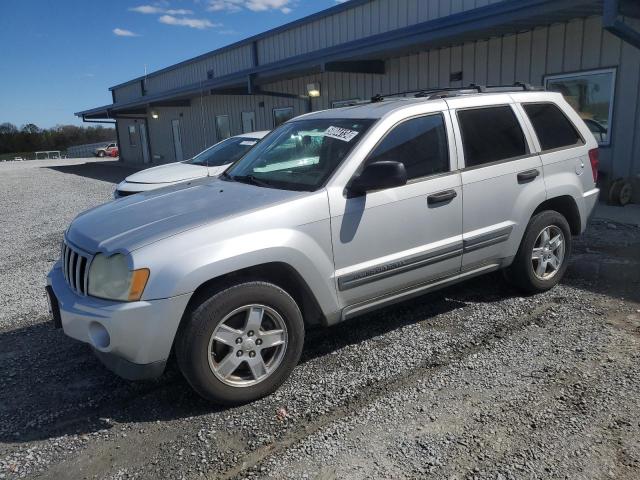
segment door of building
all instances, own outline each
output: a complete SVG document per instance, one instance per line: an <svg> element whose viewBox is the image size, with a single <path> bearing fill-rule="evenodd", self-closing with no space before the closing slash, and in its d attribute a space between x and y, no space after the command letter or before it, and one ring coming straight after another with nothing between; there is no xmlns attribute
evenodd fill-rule
<svg viewBox="0 0 640 480"><path fill-rule="evenodd" d="M255 112L251 111L241 112L242 122L242 129L243 133L248 133L256 131L255 122Z"/></svg>
<svg viewBox="0 0 640 480"><path fill-rule="evenodd" d="M177 161L183 161L183 154L181 138L180 125L180 120L175 118L172 122L172 129L174 145L175 159Z"/></svg>
<svg viewBox="0 0 640 480"><path fill-rule="evenodd" d="M150 163L150 159L149 144L148 142L146 125L144 122L140 124L140 138L142 150L143 159L143 163Z"/></svg>

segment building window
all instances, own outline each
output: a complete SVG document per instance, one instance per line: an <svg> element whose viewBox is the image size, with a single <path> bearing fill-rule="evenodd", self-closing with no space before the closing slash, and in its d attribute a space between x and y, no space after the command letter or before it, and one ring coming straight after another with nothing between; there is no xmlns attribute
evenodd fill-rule
<svg viewBox="0 0 640 480"><path fill-rule="evenodd" d="M218 142L230 137L231 136L230 129L230 123L228 115L219 115L215 117L217 140Z"/></svg>
<svg viewBox="0 0 640 480"><path fill-rule="evenodd" d="M136 146L136 129L135 125L129 125L128 130L129 138L129 142L130 146Z"/></svg>
<svg viewBox="0 0 640 480"><path fill-rule="evenodd" d="M244 133L248 133L256 131L255 118L255 112L251 111L241 113L242 131Z"/></svg>
<svg viewBox="0 0 640 480"><path fill-rule="evenodd" d="M503 160L513 159L524 156L529 153L523 132L519 122L510 106L496 106L461 110L457 113L459 121L464 153L465 167L472 167Z"/></svg>
<svg viewBox="0 0 640 480"><path fill-rule="evenodd" d="M276 128L282 124L294 117L293 111L293 107L287 107L285 108L278 108L273 110L274 128Z"/></svg>
<svg viewBox="0 0 640 480"><path fill-rule="evenodd" d="M404 164L409 180L428 176L449 171L449 156L445 125L442 114L435 114L404 121L392 129L378 145L367 160L367 164L379 161L398 161Z"/></svg>
<svg viewBox="0 0 640 480"><path fill-rule="evenodd" d="M554 75L545 77L545 86L548 90L562 93L567 101L585 122L600 145L609 145L611 141L611 130L616 70L612 69L603 69L570 74Z"/></svg>

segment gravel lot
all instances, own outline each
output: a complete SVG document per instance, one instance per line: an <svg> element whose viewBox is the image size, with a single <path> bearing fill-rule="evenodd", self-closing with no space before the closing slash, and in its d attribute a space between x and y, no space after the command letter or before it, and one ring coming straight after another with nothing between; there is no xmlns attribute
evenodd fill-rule
<svg viewBox="0 0 640 480"><path fill-rule="evenodd" d="M44 161L0 165L0 391L0 478L288 478L295 479L434 478L481 479L558 478L640 479L640 274L640 228L594 219L587 234L578 240L567 280L549 293L522 299L497 273L330 328L309 331L302 361L289 381L274 395L244 407L225 409L210 406L195 396L174 368L157 382L131 383L116 378L99 364L87 347L50 328L43 287L45 274L57 257L62 232L77 213L109 199L115 182L130 172L104 162Z"/></svg>

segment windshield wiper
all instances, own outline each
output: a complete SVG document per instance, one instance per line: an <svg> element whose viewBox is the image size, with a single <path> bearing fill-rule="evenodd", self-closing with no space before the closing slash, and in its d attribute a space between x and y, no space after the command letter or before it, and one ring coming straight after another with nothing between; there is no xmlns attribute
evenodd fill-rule
<svg viewBox="0 0 640 480"><path fill-rule="evenodd" d="M273 188L273 185L265 181L261 180L250 174L251 175L243 175L227 176L232 180L240 182L247 183L257 186L269 188Z"/></svg>

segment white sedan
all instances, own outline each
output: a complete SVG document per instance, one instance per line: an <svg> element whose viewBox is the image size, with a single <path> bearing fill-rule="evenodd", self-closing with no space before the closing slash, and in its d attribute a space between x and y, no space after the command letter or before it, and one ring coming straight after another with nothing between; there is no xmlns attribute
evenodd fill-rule
<svg viewBox="0 0 640 480"><path fill-rule="evenodd" d="M265 136L270 132L260 131L240 135L228 138L210 147L189 160L162 165L143 170L127 177L118 184L114 192L114 198L118 198L171 185L182 182L209 176L218 176L232 164L241 158Z"/></svg>

